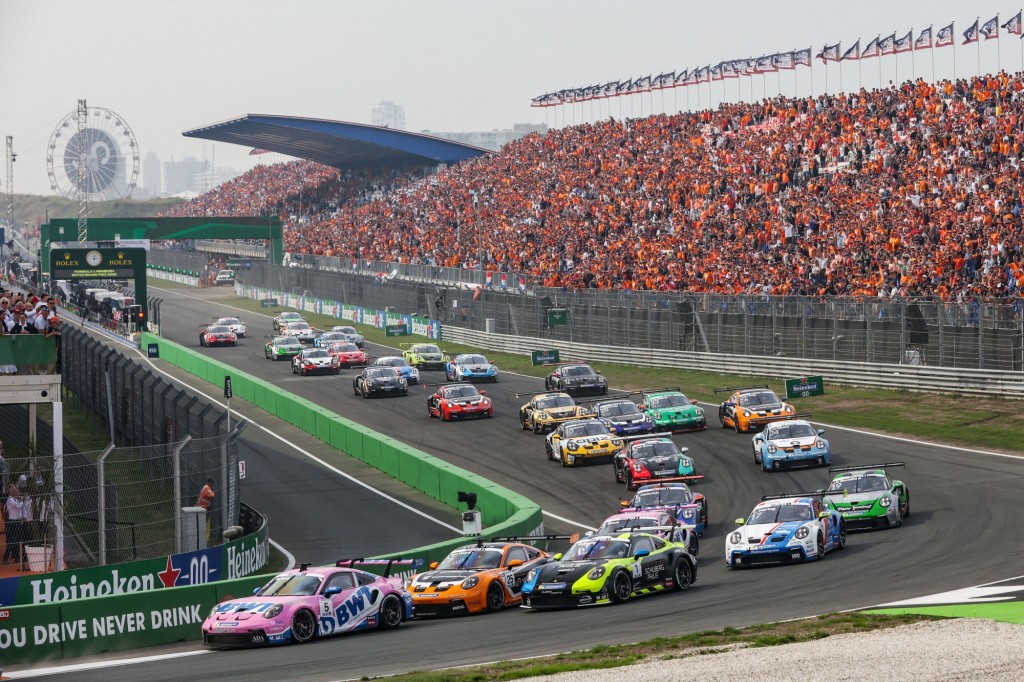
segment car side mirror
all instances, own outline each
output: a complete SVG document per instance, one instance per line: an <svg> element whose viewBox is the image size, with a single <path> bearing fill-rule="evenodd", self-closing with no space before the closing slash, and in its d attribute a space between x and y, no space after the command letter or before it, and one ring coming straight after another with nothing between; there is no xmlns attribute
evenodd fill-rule
<svg viewBox="0 0 1024 682"><path fill-rule="evenodd" d="M523 561L519 559L512 559L508 564L508 568L514 568L523 565Z"/></svg>
<svg viewBox="0 0 1024 682"><path fill-rule="evenodd" d="M485 390L481 390L478 392L482 395L486 395L487 392Z"/></svg>
<svg viewBox="0 0 1024 682"><path fill-rule="evenodd" d="M817 433L820 437L821 436L825 433L824 429L819 429L818 431L817 429Z"/></svg>
<svg viewBox="0 0 1024 682"><path fill-rule="evenodd" d="M586 531L583 536L583 537L587 538L588 537L592 537L595 533L595 531Z"/></svg>
<svg viewBox="0 0 1024 682"><path fill-rule="evenodd" d="M253 595L257 595L260 591L262 588L260 587L258 587L253 590Z"/></svg>
<svg viewBox="0 0 1024 682"><path fill-rule="evenodd" d="M596 370L596 373L599 375L603 374L602 373L602 371L600 370Z"/></svg>
<svg viewBox="0 0 1024 682"><path fill-rule="evenodd" d="M764 441L764 437L762 434L758 434L754 436L754 441L758 443L763 443Z"/></svg>
<svg viewBox="0 0 1024 682"><path fill-rule="evenodd" d="M328 597L338 594L342 592L342 588L339 586L330 586L324 590L323 596Z"/></svg>
<svg viewBox="0 0 1024 682"><path fill-rule="evenodd" d="M634 556L634 559L637 560L641 558L650 554L650 550L646 549L638 549Z"/></svg>
<svg viewBox="0 0 1024 682"><path fill-rule="evenodd" d="M819 513L818 518L821 519L828 518L831 514L827 511L823 511Z"/></svg>
<svg viewBox="0 0 1024 682"><path fill-rule="evenodd" d="M620 500L620 507L621 507L625 508L629 506L629 502L626 500Z"/></svg>
<svg viewBox="0 0 1024 682"><path fill-rule="evenodd" d="M428 567L430 570L434 570L438 568L439 563L437 562L431 562Z"/></svg>
<svg viewBox="0 0 1024 682"><path fill-rule="evenodd" d="M691 405L695 405L699 402L695 399L690 399L690 403Z"/></svg>
<svg viewBox="0 0 1024 682"><path fill-rule="evenodd" d="M554 555L553 558L555 561L559 561L563 558L563 554L559 552Z"/></svg>
<svg viewBox="0 0 1024 682"><path fill-rule="evenodd" d="M689 448L687 447L684 447L680 448L680 453L683 454L687 453L689 450Z"/></svg>
<svg viewBox="0 0 1024 682"><path fill-rule="evenodd" d="M743 518L738 518L740 519L736 519L735 523L738 525L744 525L745 521Z"/></svg>

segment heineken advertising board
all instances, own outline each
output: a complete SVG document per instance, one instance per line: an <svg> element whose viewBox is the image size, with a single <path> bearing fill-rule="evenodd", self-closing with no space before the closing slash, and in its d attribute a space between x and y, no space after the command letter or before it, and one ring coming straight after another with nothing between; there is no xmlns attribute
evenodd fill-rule
<svg viewBox="0 0 1024 682"><path fill-rule="evenodd" d="M559 350L547 350L545 351L533 351L531 354L532 360L532 364L536 366L555 363L559 362Z"/></svg>
<svg viewBox="0 0 1024 682"><path fill-rule="evenodd" d="M786 393L789 398L817 396L824 394L824 384L822 376L807 376L809 377L794 378L785 380L786 388Z"/></svg>
<svg viewBox="0 0 1024 682"><path fill-rule="evenodd" d="M410 331L408 325L401 323L396 324L389 324L385 325L385 336L402 336L409 335Z"/></svg>

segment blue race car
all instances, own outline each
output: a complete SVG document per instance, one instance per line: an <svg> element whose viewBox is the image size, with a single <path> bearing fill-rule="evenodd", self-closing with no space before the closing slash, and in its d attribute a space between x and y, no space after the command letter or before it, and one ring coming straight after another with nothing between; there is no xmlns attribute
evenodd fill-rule
<svg viewBox="0 0 1024 682"><path fill-rule="evenodd" d="M398 374L402 378L406 380L409 385L418 384L420 376L417 368L410 366L403 356L384 356L376 359L372 364L375 366L381 366L392 367Z"/></svg>
<svg viewBox="0 0 1024 682"><path fill-rule="evenodd" d="M659 483L643 485L639 488L631 501L621 501L622 510L649 510L666 511L678 519L681 524L693 525L698 535L703 535L708 525L708 504L704 494L692 492L686 483L678 482L676 483Z"/></svg>
<svg viewBox="0 0 1024 682"><path fill-rule="evenodd" d="M795 419L767 424L763 431L754 435L752 441L754 462L761 465L762 469L766 471L795 467L828 465L832 462L829 441L823 438L824 430L817 430L808 422L802 419Z"/></svg>
<svg viewBox="0 0 1024 682"><path fill-rule="evenodd" d="M631 400L623 398L619 399L604 400L594 403L593 410L596 416L607 422L613 434L620 436L631 436L649 434L656 431L656 425L652 417L645 413Z"/></svg>
<svg viewBox="0 0 1024 682"><path fill-rule="evenodd" d="M725 546L725 561L728 568L801 562L824 558L829 551L845 548L847 531L845 522L839 512L823 502L823 493L800 493L785 495L765 496L746 519L736 519L741 527L727 536Z"/></svg>
<svg viewBox="0 0 1024 682"><path fill-rule="evenodd" d="M497 367L490 362L486 357L480 354L459 354L445 364L445 370L446 380L452 382L485 380L484 381L498 382L498 374Z"/></svg>

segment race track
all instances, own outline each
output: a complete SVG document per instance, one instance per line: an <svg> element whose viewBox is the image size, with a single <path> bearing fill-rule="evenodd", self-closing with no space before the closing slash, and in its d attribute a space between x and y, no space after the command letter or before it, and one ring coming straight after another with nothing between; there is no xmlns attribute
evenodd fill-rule
<svg viewBox="0 0 1024 682"><path fill-rule="evenodd" d="M622 643L698 630L789 619L837 610L857 608L1016 576L1021 555L1014 517L1007 512L1018 499L1024 459L896 440L825 426L835 466L905 460L907 467L895 475L906 482L911 493L912 514L902 529L850 535L848 549L827 556L821 563L729 572L722 561L725 535L734 528L734 518L745 517L761 495L821 489L829 481L828 471L816 469L764 474L751 460L750 436L718 429L715 407L709 413L709 431L675 437L678 443L689 447L706 479L693 487L709 499L710 528L701 541L698 582L686 593L664 594L591 610L533 613L517 609L511 612L435 622L412 621L394 633L369 633L274 650L220 653L74 673L74 680L346 679L567 651L604 643ZM426 416L426 391L414 386L408 398L361 400L351 394L351 376L358 370L344 370L340 376L295 378L286 362L273 363L263 357L263 335L271 333L270 319L252 313L239 313L196 297L223 297L228 292L161 290L164 335L508 487L543 505L548 532L578 532L598 525L627 493L614 481L610 465L566 469L545 459L542 437L522 430L517 420L518 407L524 402L513 394L544 388L540 379L502 374L501 383L483 386L495 403L495 418L481 421L444 423ZM198 327L212 315L240 314L249 324L251 338L243 339L237 348L198 349ZM273 537L295 554L322 556L316 546L322 541L298 529L290 537L275 523ZM366 527L365 533L352 540L358 546L379 546L382 552L394 546ZM311 488L304 497L312 519L323 503L319 498L328 492ZM266 472L280 477L280 486L292 486L294 473L286 467ZM427 381L443 380L443 372L424 372ZM364 525L352 524L351 533L364 533ZM372 353L385 354L384 348L368 348Z"/></svg>

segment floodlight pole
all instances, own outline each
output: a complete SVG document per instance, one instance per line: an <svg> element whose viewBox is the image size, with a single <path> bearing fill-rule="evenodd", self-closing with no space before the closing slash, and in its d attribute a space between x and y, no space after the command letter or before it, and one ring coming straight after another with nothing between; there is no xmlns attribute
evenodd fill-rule
<svg viewBox="0 0 1024 682"><path fill-rule="evenodd" d="M87 224L89 211L88 198L88 175L89 147L87 137L87 119L88 109L85 99L79 99L77 110L78 144L78 170L76 186L79 207L78 220L78 243L84 243L87 239Z"/></svg>

